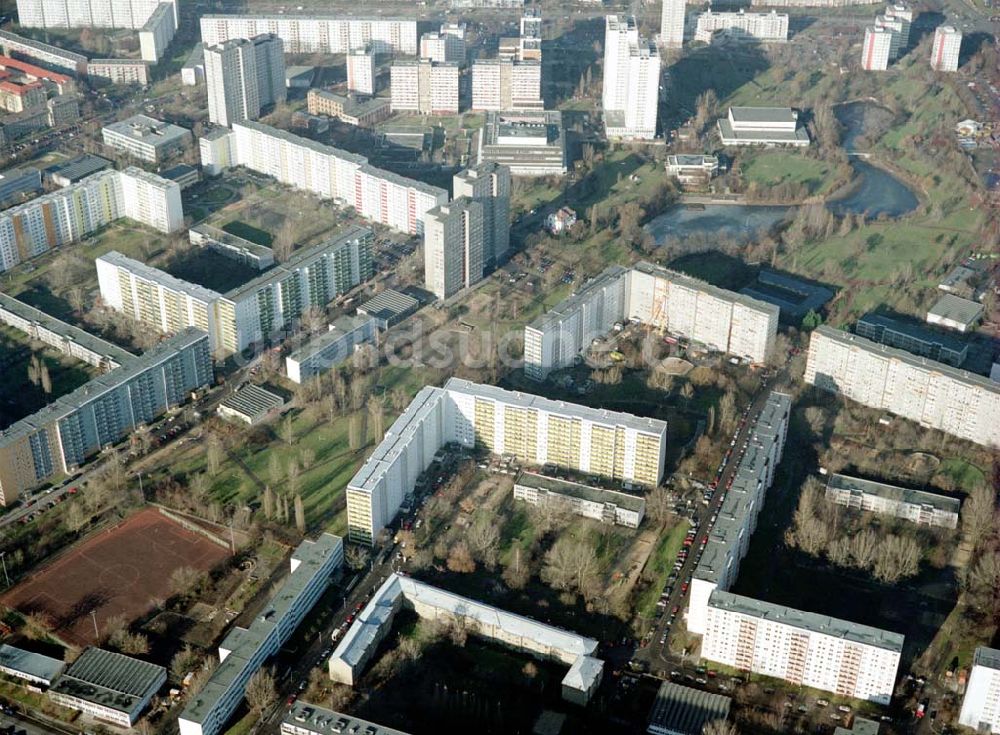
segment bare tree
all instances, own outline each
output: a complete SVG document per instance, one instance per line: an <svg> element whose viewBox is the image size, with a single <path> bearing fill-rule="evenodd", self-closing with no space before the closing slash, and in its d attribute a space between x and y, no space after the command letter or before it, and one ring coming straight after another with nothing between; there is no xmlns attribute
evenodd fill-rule
<svg viewBox="0 0 1000 735"><path fill-rule="evenodd" d="M475 558L487 567L492 569L496 563L497 550L500 542L500 530L491 513L480 513L473 523L469 527L466 534L468 543Z"/></svg>
<svg viewBox="0 0 1000 735"><path fill-rule="evenodd" d="M508 563L503 572L502 577L507 586L514 590L519 590L524 588L530 579L531 574L530 559L530 555L523 552L520 547L515 545L513 549Z"/></svg>
<svg viewBox="0 0 1000 735"><path fill-rule="evenodd" d="M201 573L197 570L189 566L183 566L174 570L170 578L170 582L171 590L176 594L185 594L197 585L201 578Z"/></svg>
<svg viewBox="0 0 1000 735"><path fill-rule="evenodd" d="M250 678L247 682L245 690L245 696L248 704L254 712L260 715L270 709L277 700L277 691L274 677L269 667L260 667Z"/></svg>
<svg viewBox="0 0 1000 735"><path fill-rule="evenodd" d="M287 445L291 446L295 440L295 434L294 427L291 416L287 415L283 421L282 425L281 436Z"/></svg>
<svg viewBox="0 0 1000 735"><path fill-rule="evenodd" d="M294 507L296 527L300 533L305 533L306 529L306 522L303 502L300 494L296 494L294 500Z"/></svg>
<svg viewBox="0 0 1000 735"><path fill-rule="evenodd" d="M977 549L993 532L996 525L997 510L995 493L987 485L978 485L971 493L962 508L962 525L968 541Z"/></svg>
<svg viewBox="0 0 1000 735"><path fill-rule="evenodd" d="M348 424L349 446L352 451L358 451L364 446L363 437L363 421L362 416L356 412L350 416Z"/></svg>
<svg viewBox="0 0 1000 735"><path fill-rule="evenodd" d="M874 564L878 548L878 539L875 533L869 529L850 537L850 553L853 565L858 568L863 569L870 569Z"/></svg>
<svg viewBox="0 0 1000 735"><path fill-rule="evenodd" d="M598 566L595 550L589 543L564 535L553 546L546 555L541 575L543 580L557 590L579 592L589 599L596 589Z"/></svg>
<svg viewBox="0 0 1000 735"><path fill-rule="evenodd" d="M209 474L214 477L218 474L223 460L224 452L221 439L216 433L210 432L207 437L206 446L206 464Z"/></svg>
<svg viewBox="0 0 1000 735"><path fill-rule="evenodd" d="M646 495L646 513L655 524L662 525L671 517L672 507L670 494L663 486L658 486Z"/></svg>
<svg viewBox="0 0 1000 735"><path fill-rule="evenodd" d="M265 516L268 520L272 520L274 515L275 507L275 500L274 493L270 485L265 486L263 501L263 508Z"/></svg>
<svg viewBox="0 0 1000 735"><path fill-rule="evenodd" d="M365 567L368 563L370 556L369 550L362 546L357 544L348 544L345 549L345 560L349 568L356 571Z"/></svg>
<svg viewBox="0 0 1000 735"><path fill-rule="evenodd" d="M369 429L373 443L377 444L381 441L384 435L384 402L382 398L373 395L368 402Z"/></svg>
<svg viewBox="0 0 1000 735"><path fill-rule="evenodd" d="M702 730L703 735L739 735L739 730L736 725L724 719L719 719L708 722Z"/></svg>
<svg viewBox="0 0 1000 735"><path fill-rule="evenodd" d="M470 573L475 571L476 565L467 545L464 541L459 541L451 547L446 562L446 566L450 571L458 573Z"/></svg>

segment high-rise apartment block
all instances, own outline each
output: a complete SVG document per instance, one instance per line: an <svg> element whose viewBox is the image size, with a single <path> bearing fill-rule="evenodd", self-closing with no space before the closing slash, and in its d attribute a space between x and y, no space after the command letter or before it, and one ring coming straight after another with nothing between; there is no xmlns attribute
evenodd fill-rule
<svg viewBox="0 0 1000 735"><path fill-rule="evenodd" d="M976 649L958 720L960 724L979 732L1000 733L1000 650L981 646Z"/></svg>
<svg viewBox="0 0 1000 735"><path fill-rule="evenodd" d="M409 234L421 234L423 226L422 217L427 210L448 201L448 191L371 166L365 157L318 143L257 122L245 121L234 125L229 137L230 165L241 165L274 178L282 183L355 208L360 215L370 220ZM222 148L222 141L215 141L213 150Z"/></svg>
<svg viewBox="0 0 1000 735"><path fill-rule="evenodd" d="M375 53L414 55L418 53L417 21L412 19L388 18L347 18L340 14L223 15L207 14L200 17L201 40L208 45L217 45L229 40L249 38L262 34L275 33L283 40L285 53L300 54L318 53L329 54L345 54L352 50L372 44Z"/></svg>
<svg viewBox="0 0 1000 735"><path fill-rule="evenodd" d="M336 297L371 277L373 273L371 254L372 232L366 228L351 226L317 245L296 251L290 258L248 282L224 294L186 282L113 251L97 258L98 279L104 303L145 325L164 332L177 331L187 326L196 327L209 335L212 352L222 357L241 351L253 344L272 338L292 328L295 322L311 307L323 307Z"/></svg>
<svg viewBox="0 0 1000 735"><path fill-rule="evenodd" d="M459 110L459 66L453 63L435 62L428 59L397 61L391 66L391 111L406 111L424 114L457 114Z"/></svg>
<svg viewBox="0 0 1000 735"><path fill-rule="evenodd" d="M347 53L346 58L347 85L349 91L365 95L375 95L375 88L376 68L374 47L370 44L366 47L352 50Z"/></svg>
<svg viewBox="0 0 1000 735"><path fill-rule="evenodd" d="M878 15L875 19L875 27L884 29L890 33L890 45L889 56L890 62L898 59L901 52L903 28L903 21L895 18L882 15Z"/></svg>
<svg viewBox="0 0 1000 735"><path fill-rule="evenodd" d="M0 212L0 272L7 270L19 263L42 254L54 248L77 241L119 218L130 218L165 233L175 232L183 226L183 211L179 187L176 183L133 167L120 171L101 171L77 183Z"/></svg>
<svg viewBox="0 0 1000 735"><path fill-rule="evenodd" d="M893 34L890 29L877 26L866 26L862 50L862 69L872 71L885 71L888 67L891 51Z"/></svg>
<svg viewBox="0 0 1000 735"><path fill-rule="evenodd" d="M728 590L736 580L741 562L746 554L767 492L774 480L776 467L781 461L787 436L791 407L791 398L787 394L772 392L754 423L747 448L736 471L732 485L726 493L700 559L692 576L686 624L689 632L702 635L706 632L709 600L715 589Z"/></svg>
<svg viewBox="0 0 1000 735"><path fill-rule="evenodd" d="M509 250L511 177L511 173L508 167L491 162L485 162L455 174L453 181L453 194L455 198L467 197L483 205L483 264L485 269L490 269L505 258Z"/></svg>
<svg viewBox="0 0 1000 735"><path fill-rule="evenodd" d="M589 346L593 339L610 331L615 323L632 319L683 337L711 349L745 358L758 363L765 363L774 350L779 314L778 307L753 298L715 287L691 277L641 261L630 269L613 265L575 294L525 327L524 340L525 374L530 378L543 381L550 371L571 365L578 354Z"/></svg>
<svg viewBox="0 0 1000 735"><path fill-rule="evenodd" d="M237 39L226 41L218 45L205 47L204 56L205 72L208 92L209 118L211 122L229 127L240 121L257 119L265 107L286 100L285 71L282 40L274 34L265 34L246 39Z"/></svg>
<svg viewBox="0 0 1000 735"><path fill-rule="evenodd" d="M778 13L773 10L767 13L746 12L742 10L735 12L714 12L710 10L698 15L695 36L696 41L711 43L719 34L729 40L756 42L778 42L787 41L789 18L787 13Z"/></svg>
<svg viewBox="0 0 1000 735"><path fill-rule="evenodd" d="M954 72L958 70L961 45L963 36L961 31L950 25L942 25L935 30L932 46L930 62L932 69L942 72Z"/></svg>
<svg viewBox="0 0 1000 735"><path fill-rule="evenodd" d="M434 208L424 215L424 241L425 287L440 299L446 299L482 280L484 268L483 251L484 242L483 207L481 203L465 197L459 197L448 203Z"/></svg>
<svg viewBox="0 0 1000 735"><path fill-rule="evenodd" d="M419 475L428 467L439 448L452 441L469 448L478 446L496 454L513 454L529 466L551 464L608 479L627 481L651 487L657 485L663 473L666 444L666 422L602 409L595 409L453 378L442 388L424 387L392 425L386 435L348 485L347 502L350 540L371 544L381 530L394 519L406 495L410 494Z"/></svg>
<svg viewBox="0 0 1000 735"><path fill-rule="evenodd" d="M527 111L545 109L541 93L541 64L537 61L518 61L507 59L487 59L476 61L472 67L472 109L492 111Z"/></svg>
<svg viewBox="0 0 1000 735"><path fill-rule="evenodd" d="M438 32L428 33L421 35L419 58L428 59L438 62L464 64L466 53L465 35L466 29L465 24L446 23L441 26Z"/></svg>
<svg viewBox="0 0 1000 735"><path fill-rule="evenodd" d="M540 11L537 7L527 9L520 20L520 36L518 42L518 53L517 58L522 61L531 60L541 61L542 53L542 19Z"/></svg>
<svg viewBox="0 0 1000 735"><path fill-rule="evenodd" d="M709 600L705 633L702 640L701 658L732 668L782 679L796 685L827 691L840 696L864 700L886 705L892 697L904 639L900 634L741 596L715 589Z"/></svg>
<svg viewBox="0 0 1000 735"><path fill-rule="evenodd" d="M177 22L176 0L17 0L18 18L20 26L42 28L78 28L141 29L162 4L166 5L175 29Z"/></svg>
<svg viewBox="0 0 1000 735"><path fill-rule="evenodd" d="M913 19L913 13L911 8L904 4L900 3L888 4L883 14L885 18L899 21L900 25L900 31L899 45L900 51L904 51L909 45L910 41L910 32Z"/></svg>
<svg viewBox="0 0 1000 735"><path fill-rule="evenodd" d="M191 392L211 384L213 375L207 335L194 329L188 329L117 368L95 378L79 388L0 432L0 504L9 505L19 494L35 488L59 474L71 473L87 459L107 446L115 444L136 430L140 425L149 423L168 409L185 401Z"/></svg>
<svg viewBox="0 0 1000 735"><path fill-rule="evenodd" d="M606 131L609 137L631 139L651 139L655 136L659 97L660 75L660 57L656 47L640 36L634 17L609 15L606 20L603 92L602 100Z"/></svg>
<svg viewBox="0 0 1000 735"><path fill-rule="evenodd" d="M939 430L985 446L1000 447L1000 385L984 377L890 347L823 325L812 332L804 378L806 382L874 408L887 411L917 422L922 426Z"/></svg>
<svg viewBox="0 0 1000 735"><path fill-rule="evenodd" d="M682 47L684 38L686 6L686 0L662 0L660 42L663 47L675 49Z"/></svg>

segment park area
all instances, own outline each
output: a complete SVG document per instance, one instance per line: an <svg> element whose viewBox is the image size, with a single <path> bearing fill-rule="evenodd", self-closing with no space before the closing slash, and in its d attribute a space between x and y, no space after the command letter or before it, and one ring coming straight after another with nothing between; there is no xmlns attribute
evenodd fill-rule
<svg viewBox="0 0 1000 735"><path fill-rule="evenodd" d="M155 509L144 509L110 528L99 531L70 548L49 564L39 569L0 598L3 605L39 620L57 638L71 645L82 646L97 643L110 618L123 617L130 622L177 593L175 580L189 571L206 573L229 556L227 547L208 538L207 534L188 529Z"/></svg>

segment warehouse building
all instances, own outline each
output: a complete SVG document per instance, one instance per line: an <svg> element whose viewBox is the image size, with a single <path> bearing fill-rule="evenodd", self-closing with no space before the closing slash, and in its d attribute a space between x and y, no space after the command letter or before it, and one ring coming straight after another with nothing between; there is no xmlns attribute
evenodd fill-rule
<svg viewBox="0 0 1000 735"><path fill-rule="evenodd" d="M243 700L247 681L283 646L328 587L332 577L343 564L343 542L340 537L325 533L314 541L306 539L296 548L290 559L290 573L262 613L255 618L247 628L234 627L219 645L219 664L201 690L192 696L178 719L180 735L215 735L224 731L226 723Z"/></svg>
<svg viewBox="0 0 1000 735"><path fill-rule="evenodd" d="M797 112L789 108L767 107L729 107L728 116L717 121L722 144L728 146L783 146L806 147L811 143L806 127L800 123Z"/></svg>
<svg viewBox="0 0 1000 735"><path fill-rule="evenodd" d="M470 633L536 656L569 665L569 670L562 682L563 699L585 706L599 685L603 674L603 661L595 657L597 641L496 608L394 573L382 585L345 633L328 663L331 680L354 686L377 650L380 642L390 633L397 612L405 606L424 619L439 621L461 621Z"/></svg>
<svg viewBox="0 0 1000 735"><path fill-rule="evenodd" d="M353 354L358 346L375 342L377 334L377 323L373 318L364 316L343 316L331 323L327 332L311 339L305 344L286 357L286 372L289 379L296 383L302 383L335 367Z"/></svg>
<svg viewBox="0 0 1000 735"><path fill-rule="evenodd" d="M530 472L521 471L515 481L512 496L533 506L552 504L568 509L571 513L596 520L606 524L621 525L630 528L638 528L645 514L645 499L641 496L601 488Z"/></svg>
<svg viewBox="0 0 1000 735"><path fill-rule="evenodd" d="M167 673L164 667L142 661L122 654L92 647L85 650L55 682L48 692L48 696L56 703L126 728L134 726L152 698L167 680Z"/></svg>
<svg viewBox="0 0 1000 735"><path fill-rule="evenodd" d="M934 493L904 488L887 484L839 474L831 474L828 481L825 496L829 502L866 512L888 515L922 525L954 529L958 526L961 500Z"/></svg>
<svg viewBox="0 0 1000 735"><path fill-rule="evenodd" d="M411 295L390 289L385 289L357 308L358 315L369 316L374 319L378 328L383 331L399 323L417 311L420 307L420 302Z"/></svg>
<svg viewBox="0 0 1000 735"><path fill-rule="evenodd" d="M728 697L665 681L660 686L650 714L650 721L646 730L649 735L703 735L708 727L714 723L727 723L732 699Z"/></svg>
<svg viewBox="0 0 1000 735"><path fill-rule="evenodd" d="M984 314L984 306L977 302L946 293L939 298L927 313L926 319L927 323L955 330L963 333L972 331Z"/></svg>
<svg viewBox="0 0 1000 735"><path fill-rule="evenodd" d="M228 395L220 404L216 410L221 417L242 421L251 426L255 426L267 418L280 412L285 403L282 397L255 384L248 384Z"/></svg>

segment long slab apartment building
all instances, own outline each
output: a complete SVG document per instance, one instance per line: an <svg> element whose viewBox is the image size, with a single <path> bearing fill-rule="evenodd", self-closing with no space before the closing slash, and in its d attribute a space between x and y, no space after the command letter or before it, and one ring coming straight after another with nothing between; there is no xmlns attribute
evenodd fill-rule
<svg viewBox="0 0 1000 735"><path fill-rule="evenodd" d="M120 218L131 219L165 233L175 232L183 226L183 210L179 187L176 183L134 167L121 171L101 171L75 184L6 210L0 213L0 272L57 247L75 242Z"/></svg>
<svg viewBox="0 0 1000 735"><path fill-rule="evenodd" d="M418 52L417 20L396 18L346 18L341 15L310 14L236 15L207 14L200 17L201 40L210 47L232 39L250 38L267 33L274 33L282 39L285 53L296 54L318 53L341 54L370 45L375 53L390 53L415 56Z"/></svg>
<svg viewBox="0 0 1000 735"><path fill-rule="evenodd" d="M985 446L1000 447L1000 385L984 377L823 325L812 332L804 378L807 383L877 409L884 410L914 421L925 427L936 429Z"/></svg>
<svg viewBox="0 0 1000 735"><path fill-rule="evenodd" d="M207 335L194 329L187 329L121 366L93 379L79 388L0 432L0 504L9 505L21 493L35 488L56 475L70 472L105 447L121 440L142 424L147 424L170 408L183 403L192 391L211 384L213 375Z"/></svg>
<svg viewBox="0 0 1000 735"><path fill-rule="evenodd" d="M609 332L616 322L634 320L684 337L718 351L732 354L761 363L766 361L774 349L779 315L778 307L756 299L716 287L689 276L641 261L631 269L612 265L579 291L525 327L524 337L525 373L531 379L544 380L550 372L571 365L579 354L588 347L593 339Z"/></svg>
<svg viewBox="0 0 1000 735"><path fill-rule="evenodd" d="M663 474L666 444L666 422L577 405L452 378L441 388L428 386L422 389L386 433L382 441L348 484L347 501L350 540L371 544L381 529L390 523L439 448L451 442L468 448L480 446L495 454L514 454L527 465L555 464L559 467L645 486L656 486Z"/></svg>
<svg viewBox="0 0 1000 735"><path fill-rule="evenodd" d="M324 306L338 296L373 276L371 250L373 235L368 228L349 226L333 237L313 246L296 251L287 261L264 272L250 281L224 294L182 280L113 251L96 258L99 285L104 304L164 333L191 326L208 333L213 354L224 356L242 351L252 344L266 340L298 319L311 306Z"/></svg>
<svg viewBox="0 0 1000 735"><path fill-rule="evenodd" d="M448 201L448 194L446 190L372 166L365 157L329 146L253 121L234 123L232 131L213 135L211 145L202 145L202 163L215 169L242 166L274 178L280 182L341 204L353 206L360 215L372 221L409 234L420 234L423 230L423 215L429 210Z"/></svg>

